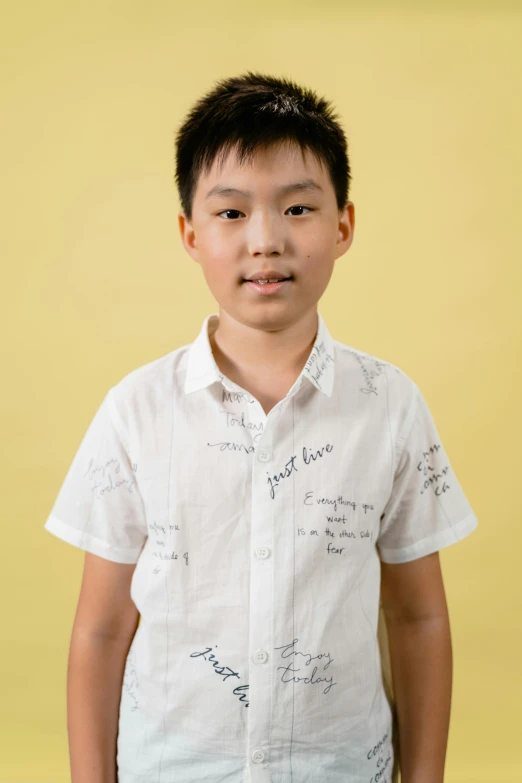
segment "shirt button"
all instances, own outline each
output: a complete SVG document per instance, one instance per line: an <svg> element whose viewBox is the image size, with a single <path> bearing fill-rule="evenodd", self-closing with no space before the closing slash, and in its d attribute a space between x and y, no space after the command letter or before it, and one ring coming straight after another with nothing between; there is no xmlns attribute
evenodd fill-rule
<svg viewBox="0 0 522 783"><path fill-rule="evenodd" d="M256 556L261 559L264 559L270 556L270 549L267 547L259 547L255 550L256 552Z"/></svg>
<svg viewBox="0 0 522 783"><path fill-rule="evenodd" d="M268 660L268 655L266 651L260 649L255 652L253 656L253 660L257 663L264 663Z"/></svg>
<svg viewBox="0 0 522 783"><path fill-rule="evenodd" d="M269 461L270 457L270 453L264 450L259 450L257 453L258 460L262 462L266 462Z"/></svg>
<svg viewBox="0 0 522 783"><path fill-rule="evenodd" d="M258 763L263 761L265 757L265 756L264 752L260 749L256 749L252 752L251 757L253 762Z"/></svg>

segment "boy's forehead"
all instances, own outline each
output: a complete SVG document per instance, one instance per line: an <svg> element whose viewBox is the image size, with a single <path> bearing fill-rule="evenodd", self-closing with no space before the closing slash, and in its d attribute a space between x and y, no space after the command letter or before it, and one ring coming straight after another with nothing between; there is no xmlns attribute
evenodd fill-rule
<svg viewBox="0 0 522 783"><path fill-rule="evenodd" d="M199 198L204 200L208 191L219 184L225 187L241 186L247 182L255 186L255 180L264 174L268 175L275 186L277 181L272 177L277 173L277 180L284 183L296 180L312 179L318 182L324 190L328 180L328 176L324 167L308 149L302 150L297 144L274 146L267 148L261 148L255 151L252 158L240 163L237 147L231 148L223 159L221 153L217 153L208 171L202 171L199 177L197 188Z"/></svg>

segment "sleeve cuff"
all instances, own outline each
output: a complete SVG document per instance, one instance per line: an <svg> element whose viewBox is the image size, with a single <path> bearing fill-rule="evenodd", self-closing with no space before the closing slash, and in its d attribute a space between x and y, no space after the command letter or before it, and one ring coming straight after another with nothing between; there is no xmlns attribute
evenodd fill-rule
<svg viewBox="0 0 522 783"><path fill-rule="evenodd" d="M400 563L409 561L420 558L451 545L461 540L470 534L478 525L478 517L471 511L465 519L458 523L443 531L438 532L427 537L406 547L390 549L382 548L377 544L381 561L391 563Z"/></svg>
<svg viewBox="0 0 522 783"><path fill-rule="evenodd" d="M114 562L130 564L136 563L142 550L119 548L89 534L81 531L66 524L56 517L51 514L45 523L44 529L66 542L81 549L89 552Z"/></svg>

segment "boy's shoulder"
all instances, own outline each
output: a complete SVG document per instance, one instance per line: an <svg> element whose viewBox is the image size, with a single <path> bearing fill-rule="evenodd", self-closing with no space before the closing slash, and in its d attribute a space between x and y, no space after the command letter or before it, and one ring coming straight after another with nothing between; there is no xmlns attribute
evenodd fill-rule
<svg viewBox="0 0 522 783"><path fill-rule="evenodd" d="M129 390L134 388L145 387L158 381L171 377L171 371L177 372L186 354L192 343L187 343L161 356L135 368L124 375L116 384L114 388L120 387L124 390Z"/></svg>
<svg viewBox="0 0 522 783"><path fill-rule="evenodd" d="M147 407L154 406L171 397L176 384L176 376L185 365L188 351L192 343L187 343L157 358L135 368L124 375L108 390L108 395L123 419L136 412L144 403Z"/></svg>
<svg viewBox="0 0 522 783"><path fill-rule="evenodd" d="M417 385L411 376L400 366L384 358L356 348L353 346L334 339L341 372L345 371L348 375L349 380L360 384L361 392L378 396L387 395L389 403L401 403L409 409L418 389Z"/></svg>

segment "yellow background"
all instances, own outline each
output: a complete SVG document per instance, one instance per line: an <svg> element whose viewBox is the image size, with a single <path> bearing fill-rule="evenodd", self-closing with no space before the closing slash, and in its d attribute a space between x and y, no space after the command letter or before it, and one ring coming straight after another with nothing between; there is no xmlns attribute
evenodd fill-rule
<svg viewBox="0 0 522 783"><path fill-rule="evenodd" d="M337 261L332 282L318 305L334 338L396 364L413 377L430 406L453 467L480 521L470 538L441 552L452 630L454 657L453 700L445 783L513 783L522 779L520 646L521 638L520 350L521 346L522 12L519 4L484 2L268 2L58 2L4 3L1 39L1 129L2 393L2 652L1 783L65 783L69 778L66 720L66 673L69 638L81 581L83 552L51 536L42 528L77 447L107 389L133 369L195 339L206 313L218 311L198 265L185 253L178 233L173 138L189 107L220 78L254 70L292 78L332 100L348 136L356 219L353 247Z"/></svg>

